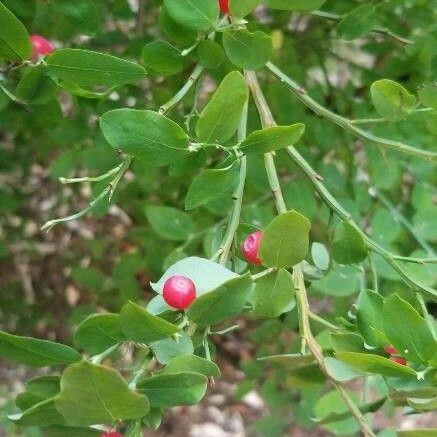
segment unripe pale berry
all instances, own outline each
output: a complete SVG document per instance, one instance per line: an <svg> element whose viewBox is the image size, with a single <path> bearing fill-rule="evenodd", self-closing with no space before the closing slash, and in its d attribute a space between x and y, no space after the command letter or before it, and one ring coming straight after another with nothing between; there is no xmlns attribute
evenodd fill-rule
<svg viewBox="0 0 437 437"><path fill-rule="evenodd" d="M37 58L39 54L44 56L49 54L53 52L55 48L54 47L51 42L47 40L47 39L40 35L32 35L30 38L33 49L33 53L32 56Z"/></svg>
<svg viewBox="0 0 437 437"><path fill-rule="evenodd" d="M224 13L230 15L229 4L229 0L219 0L219 2L220 10Z"/></svg>
<svg viewBox="0 0 437 437"><path fill-rule="evenodd" d="M163 297L166 303L170 306L176 309L185 309L189 307L196 297L196 289L195 285L192 280L187 277L180 275L175 275L166 280L163 289Z"/></svg>
<svg viewBox="0 0 437 437"><path fill-rule="evenodd" d="M259 248L263 233L262 231L257 231L248 235L244 241L242 247L242 251L243 255L247 262L256 265L261 265L261 260L258 256Z"/></svg>
<svg viewBox="0 0 437 437"><path fill-rule="evenodd" d="M106 432L101 435L101 437L123 437L122 435L117 432Z"/></svg>

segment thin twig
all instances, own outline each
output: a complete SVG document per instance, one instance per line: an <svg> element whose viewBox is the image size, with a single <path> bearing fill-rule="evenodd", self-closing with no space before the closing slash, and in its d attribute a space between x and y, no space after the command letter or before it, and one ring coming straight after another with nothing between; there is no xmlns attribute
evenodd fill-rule
<svg viewBox="0 0 437 437"><path fill-rule="evenodd" d="M308 95L307 91L273 64L269 62L266 66L273 74L276 77L290 89L297 98L318 115L338 125L347 131L362 139L367 140L382 147L413 156L429 161L437 162L437 152L423 150L404 143L377 136L354 125L351 120L335 113L317 102Z"/></svg>
<svg viewBox="0 0 437 437"><path fill-rule="evenodd" d="M408 45L414 44L414 42L408 39L397 34L386 28L378 27L374 27L371 32L388 36L399 42L403 44ZM344 16L331 13L322 11L311 11L310 13L311 15L337 22L341 21L344 17Z"/></svg>
<svg viewBox="0 0 437 437"><path fill-rule="evenodd" d="M364 436L367 437L375 437L364 416L349 396L343 386L332 379L326 369L322 350L316 341L312 334L309 321L311 311L309 307L302 268L300 264L293 267L293 278L299 317L299 330L302 341L301 353L305 353L305 345L307 345L317 361L320 368L335 388L346 404L358 423ZM260 87L255 73L251 71L246 71L245 76L256 105L259 111L262 124L271 126L275 124L272 114ZM266 170L268 174L268 179L276 184L270 187L275 194L275 202L279 214L286 212L287 210L280 185L275 183L278 179L276 167L272 155L272 159L266 162Z"/></svg>

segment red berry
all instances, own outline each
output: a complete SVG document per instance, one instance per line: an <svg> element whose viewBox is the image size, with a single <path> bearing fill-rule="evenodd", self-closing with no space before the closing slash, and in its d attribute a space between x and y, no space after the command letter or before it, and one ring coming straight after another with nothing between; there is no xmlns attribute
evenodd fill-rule
<svg viewBox="0 0 437 437"><path fill-rule="evenodd" d="M398 353L396 349L391 345L387 346L385 346L384 349L385 352L391 355L396 354Z"/></svg>
<svg viewBox="0 0 437 437"><path fill-rule="evenodd" d="M37 57L38 55L42 55L44 56L53 52L55 49L51 42L49 41L45 38L39 35L32 35L30 38L33 49L33 57Z"/></svg>
<svg viewBox="0 0 437 437"><path fill-rule="evenodd" d="M230 15L229 4L229 0L219 0L219 2L220 10L224 13Z"/></svg>
<svg viewBox="0 0 437 437"><path fill-rule="evenodd" d="M391 355L390 360L404 366L408 365L407 364L407 360L405 358L401 357L396 357L392 356Z"/></svg>
<svg viewBox="0 0 437 437"><path fill-rule="evenodd" d="M243 255L247 262L252 264L259 265L261 264L261 260L258 256L259 248L263 233L262 231L257 231L248 235L244 241L242 247L242 251Z"/></svg>
<svg viewBox="0 0 437 437"><path fill-rule="evenodd" d="M106 432L101 435L101 437L123 437L122 435L117 432Z"/></svg>
<svg viewBox="0 0 437 437"><path fill-rule="evenodd" d="M163 289L163 297L166 303L170 306L177 309L185 309L189 307L194 300L196 296L196 289L195 285L192 280L184 276L179 275L175 275L166 280Z"/></svg>

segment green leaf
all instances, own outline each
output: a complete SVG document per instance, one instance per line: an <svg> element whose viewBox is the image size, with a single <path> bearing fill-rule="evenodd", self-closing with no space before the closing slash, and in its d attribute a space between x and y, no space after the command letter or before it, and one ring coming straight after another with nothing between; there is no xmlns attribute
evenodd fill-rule
<svg viewBox="0 0 437 437"><path fill-rule="evenodd" d="M348 296L356 292L359 284L360 272L354 267L343 265L334 264L331 269L323 279L312 281L311 287L321 293L338 297L341 296Z"/></svg>
<svg viewBox="0 0 437 437"><path fill-rule="evenodd" d="M61 379L61 391L55 400L56 408L65 417L69 424L76 426L85 426L103 423L113 423L125 420L141 418L149 411L149 403L147 397L131 391L122 376L114 369L100 365L95 365L83 360L83 362L71 365L64 372Z"/></svg>
<svg viewBox="0 0 437 437"><path fill-rule="evenodd" d="M335 261L342 264L350 264L359 263L367 257L367 246L365 241L361 234L354 226L347 222L341 222L336 228L334 238L332 245L332 255Z"/></svg>
<svg viewBox="0 0 437 437"><path fill-rule="evenodd" d="M0 2L0 60L4 59L5 60L15 61L26 60L30 58L32 51L29 35L25 27L15 16L15 15Z"/></svg>
<svg viewBox="0 0 437 437"><path fill-rule="evenodd" d="M296 211L289 211L278 216L265 228L261 242L259 252L263 265L270 267L287 268L294 266L303 260L307 255L309 248L309 233L311 225L308 219Z"/></svg>
<svg viewBox="0 0 437 437"><path fill-rule="evenodd" d="M386 298L383 309L383 324L385 333L392 345L396 348L400 355L414 362L428 365L430 361L435 354L437 349L437 342L433 335L427 322L409 303L398 296L398 295L394 294Z"/></svg>
<svg viewBox="0 0 437 437"><path fill-rule="evenodd" d="M165 239L177 241L184 241L194 232L194 222L188 214L175 208L163 206L147 206L145 212L148 220L154 231L160 236Z"/></svg>
<svg viewBox="0 0 437 437"><path fill-rule="evenodd" d="M333 390L318 397L313 408L315 418L312 418L313 421L318 421L328 417L340 417L346 413L346 417L341 420L323 424L325 425L322 426L335 435L354 435L359 431L359 427L355 419L356 418L349 417L349 409L338 392ZM348 391L348 395L356 405L357 401L355 393Z"/></svg>
<svg viewBox="0 0 437 437"><path fill-rule="evenodd" d="M197 52L199 59L199 63L204 67L210 69L215 69L219 67L223 63L225 59L225 54L222 48L219 44L214 41L210 40L201 40L197 48Z"/></svg>
<svg viewBox="0 0 437 437"><path fill-rule="evenodd" d="M37 339L29 337L23 337L10 334L0 330L0 357L21 364L34 367L42 367L61 364L70 364L78 361L82 358L80 354L69 346L49 341Z"/></svg>
<svg viewBox="0 0 437 437"><path fill-rule="evenodd" d="M196 42L197 37L197 33L194 31L180 26L169 14L164 4L163 4L160 11L159 20L159 24L160 28L165 35L168 39L183 47L188 47L192 45Z"/></svg>
<svg viewBox="0 0 437 437"><path fill-rule="evenodd" d="M437 110L437 85L435 84L429 84L420 89L418 93L420 101L424 106L430 107L434 109L435 110Z"/></svg>
<svg viewBox="0 0 437 437"><path fill-rule="evenodd" d="M305 11L319 9L327 0L264 0L267 6L274 9L285 10Z"/></svg>
<svg viewBox="0 0 437 437"><path fill-rule="evenodd" d="M301 123L297 123L289 126L276 126L252 132L239 146L242 152L246 154L262 154L284 148L294 144L298 141L305 131L305 125Z"/></svg>
<svg viewBox="0 0 437 437"><path fill-rule="evenodd" d="M194 178L188 190L185 200L185 209L190 210L194 209L228 193L229 193L229 197L238 184L239 178L239 168L237 160L228 167L220 169L209 169L205 170Z"/></svg>
<svg viewBox="0 0 437 437"><path fill-rule="evenodd" d="M294 307L295 301L293 280L291 275L286 269L280 269L277 273L271 274L260 279L256 282L252 303L254 307L254 312L257 316L274 318L280 315L293 304Z"/></svg>
<svg viewBox="0 0 437 437"><path fill-rule="evenodd" d="M264 33L265 32L257 31L252 33L246 30L233 30L223 33L223 47L230 61L238 67L253 70L261 69L271 58L273 49L271 37Z"/></svg>
<svg viewBox="0 0 437 437"><path fill-rule="evenodd" d="M158 166L167 165L186 155L188 144L188 136L179 125L164 116L153 111L123 108L110 111L105 113L100 120L100 124L103 134L110 145L116 149L119 149L137 158L141 159Z"/></svg>
<svg viewBox="0 0 437 437"><path fill-rule="evenodd" d="M15 91L16 97L23 103L38 105L47 103L53 96L56 87L52 80L46 75L46 67L41 63L40 65L29 67L24 73L19 82Z"/></svg>
<svg viewBox="0 0 437 437"><path fill-rule="evenodd" d="M163 340L158 341L151 344L151 348L154 354L157 361L162 364L167 364L174 358L180 355L192 354L194 351L194 346L191 338L186 332L182 331L181 333L177 335L175 339L171 338L167 338Z"/></svg>
<svg viewBox="0 0 437 437"><path fill-rule="evenodd" d="M315 266L321 270L328 270L330 263L330 258L329 253L325 245L321 243L317 242L313 242L311 246L311 257L313 261Z"/></svg>
<svg viewBox="0 0 437 437"><path fill-rule="evenodd" d="M196 125L196 133L201 142L210 143L216 142L222 143L230 139L237 130L243 110L248 98L248 88L243 76L237 71L233 71L224 78L208 103L204 108L200 115Z"/></svg>
<svg viewBox="0 0 437 437"><path fill-rule="evenodd" d="M321 418L314 418L313 421L320 425L337 422L350 418L352 414L350 410L348 410L342 413L331 413ZM386 401L387 397L383 397L367 403L359 406L358 407L362 414L366 414L375 412L379 410L383 406Z"/></svg>
<svg viewBox="0 0 437 437"><path fill-rule="evenodd" d="M128 339L136 342L149 344L150 343L167 338L179 332L179 328L176 326L159 317L152 315L144 308L132 302L129 302L123 306L120 314L121 318L121 324L123 332Z"/></svg>
<svg viewBox="0 0 437 437"><path fill-rule="evenodd" d="M202 326L213 325L232 318L239 314L243 311L245 304L252 290L253 284L250 274L232 279L224 283L214 290L201 296L194 301L187 311L187 315L190 320Z"/></svg>
<svg viewBox="0 0 437 437"><path fill-rule="evenodd" d="M137 82L145 77L146 73L143 67L133 62L110 55L86 50L65 48L57 50L51 55L46 60L49 72L54 76L61 80L77 85L86 87L103 86L113 87Z"/></svg>
<svg viewBox="0 0 437 437"><path fill-rule="evenodd" d="M101 437L101 431L93 429L87 428L68 427L66 426L56 425L44 429L44 431L48 437L97 437Z"/></svg>
<svg viewBox="0 0 437 437"><path fill-rule="evenodd" d="M338 25L337 30L341 38L347 41L351 41L369 34L377 24L376 17L375 8L373 4L363 4L345 15Z"/></svg>
<svg viewBox="0 0 437 437"><path fill-rule="evenodd" d="M381 295L371 290L365 290L360 293L357 303L357 325L360 332L368 345L376 347L382 347L387 345L388 341L384 333L383 309L384 301Z"/></svg>
<svg viewBox="0 0 437 437"><path fill-rule="evenodd" d="M274 355L257 358L259 359L257 360L270 362L284 366L288 369L293 369L315 363L315 359L313 355L291 354L282 354L280 355Z"/></svg>
<svg viewBox="0 0 437 437"><path fill-rule="evenodd" d="M167 42L163 41L154 41L145 45L142 51L142 59L145 66L154 73L166 76L170 76L180 72L183 68L183 57L178 50Z"/></svg>
<svg viewBox="0 0 437 437"><path fill-rule="evenodd" d="M209 360L199 357L195 355L180 355L170 360L167 365L162 372L166 374L175 374L185 372L193 372L198 373L204 375L208 377L219 377L221 373L217 365L213 362Z"/></svg>
<svg viewBox="0 0 437 437"><path fill-rule="evenodd" d="M56 375L47 375L34 378L26 382L26 391L18 394L15 400L16 405L22 410L27 410L33 406L49 398L51 398L58 394L60 390L60 377Z"/></svg>
<svg viewBox="0 0 437 437"><path fill-rule="evenodd" d="M55 398L49 398L38 403L21 413L7 416L8 418L16 424L22 426L37 426L42 427L60 424L65 424L65 419L58 411L55 406Z"/></svg>
<svg viewBox="0 0 437 437"><path fill-rule="evenodd" d="M341 382L349 381L357 378L365 376L365 373L359 370L332 357L326 357L324 361L325 363L326 370L329 376L336 381Z"/></svg>
<svg viewBox="0 0 437 437"><path fill-rule="evenodd" d="M193 405L197 403L202 399L206 392L207 384L207 380L206 376L197 373L189 372L181 372L176 374L160 374L140 381L138 385L138 390L149 398L151 406L156 407L168 407L184 405Z"/></svg>
<svg viewBox="0 0 437 437"><path fill-rule="evenodd" d="M244 17L253 11L260 2L260 0L229 0L229 9L233 17Z"/></svg>
<svg viewBox="0 0 437 437"><path fill-rule="evenodd" d="M219 287L224 283L231 279L240 277L239 275L226 268L218 263L207 259L196 257L189 257L177 262L169 268L159 280L157 283L151 283L150 285L155 292L162 294L164 285L168 278L175 275L183 275L191 279L194 283L196 287L196 295L199 297Z"/></svg>
<svg viewBox="0 0 437 437"><path fill-rule="evenodd" d="M93 314L86 318L77 328L74 336L74 340L77 345L92 354L98 354L112 346L125 340L125 337L121 329L120 316L117 314L111 314Z"/></svg>
<svg viewBox="0 0 437 437"><path fill-rule="evenodd" d="M397 377L416 376L416 371L409 367L399 364L381 356L363 353L349 352L338 352L334 355L337 359L367 373L374 374L378 374L389 377Z"/></svg>
<svg viewBox="0 0 437 437"><path fill-rule="evenodd" d="M53 10L56 15L63 18L74 28L82 34L94 34L99 30L101 23L101 19L97 5L93 0L76 0L72 2L69 0L51 0L50 4Z"/></svg>
<svg viewBox="0 0 437 437"><path fill-rule="evenodd" d="M215 26L219 16L219 6L217 0L163 0L167 11L171 18L182 26L188 29L200 32L205 32Z"/></svg>
<svg viewBox="0 0 437 437"><path fill-rule="evenodd" d="M332 346L335 352L343 351L364 352L365 350L363 338L358 334L350 332L346 332L336 333L331 332L330 337Z"/></svg>
<svg viewBox="0 0 437 437"><path fill-rule="evenodd" d="M415 96L411 94L402 86L396 82L388 79L384 79L376 81L372 84L370 89L372 102L379 115L390 121L398 121L404 119L414 108L416 104L416 100Z"/></svg>

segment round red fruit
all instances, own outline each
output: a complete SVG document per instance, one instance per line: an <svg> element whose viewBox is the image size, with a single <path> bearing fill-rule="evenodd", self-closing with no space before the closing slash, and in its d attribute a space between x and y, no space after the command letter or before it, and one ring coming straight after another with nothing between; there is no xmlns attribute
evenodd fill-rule
<svg viewBox="0 0 437 437"><path fill-rule="evenodd" d="M220 10L224 13L230 15L229 4L229 0L219 0Z"/></svg>
<svg viewBox="0 0 437 437"><path fill-rule="evenodd" d="M259 248L263 233L262 231L257 231L248 235L244 241L242 247L242 251L243 255L247 262L256 265L261 265L261 260L258 256Z"/></svg>
<svg viewBox="0 0 437 437"><path fill-rule="evenodd" d="M40 55L44 56L49 54L53 52L55 48L54 47L52 43L42 36L38 35L32 35L30 38L33 49L33 56L37 56Z"/></svg>
<svg viewBox="0 0 437 437"><path fill-rule="evenodd" d="M185 309L189 307L192 303L196 297L196 289L195 285L192 280L187 277L180 275L175 275L166 280L163 289L163 297L166 303L170 306L176 309Z"/></svg>
<svg viewBox="0 0 437 437"><path fill-rule="evenodd" d="M101 437L123 437L122 435L117 432L106 432L101 435Z"/></svg>
<svg viewBox="0 0 437 437"><path fill-rule="evenodd" d="M408 365L407 364L407 360L405 358L401 357L396 357L392 356L391 355L390 360L404 366Z"/></svg>
<svg viewBox="0 0 437 437"><path fill-rule="evenodd" d="M396 349L391 345L389 345L384 347L384 351L389 354L391 355L395 354L394 355L398 353Z"/></svg>

